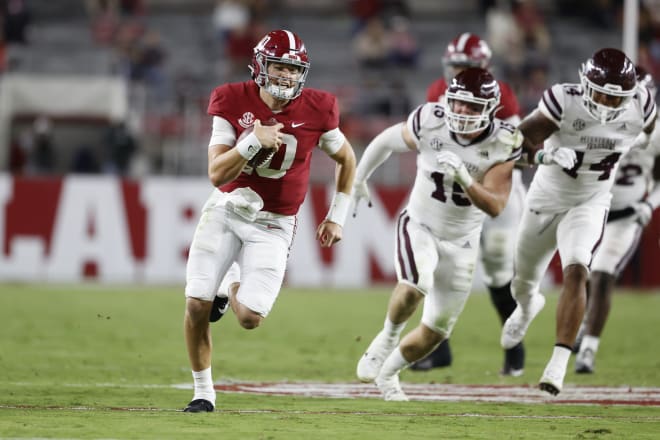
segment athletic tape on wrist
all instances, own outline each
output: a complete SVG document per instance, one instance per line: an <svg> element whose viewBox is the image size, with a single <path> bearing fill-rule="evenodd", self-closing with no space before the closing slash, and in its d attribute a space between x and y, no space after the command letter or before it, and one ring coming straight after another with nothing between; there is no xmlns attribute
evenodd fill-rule
<svg viewBox="0 0 660 440"><path fill-rule="evenodd" d="M457 171L455 179L462 187L466 189L470 187L474 182L474 180L465 166L461 166Z"/></svg>
<svg viewBox="0 0 660 440"><path fill-rule="evenodd" d="M350 207L351 200L350 195L340 192L335 192L330 208L326 217L326 220L337 224L343 227L346 218Z"/></svg>
<svg viewBox="0 0 660 440"><path fill-rule="evenodd" d="M541 149L535 153L534 160L534 162L537 164L544 164L543 160L546 153Z"/></svg>
<svg viewBox="0 0 660 440"><path fill-rule="evenodd" d="M260 141L254 133L251 133L243 139L234 146L242 157L249 161L251 159L258 153L261 148Z"/></svg>

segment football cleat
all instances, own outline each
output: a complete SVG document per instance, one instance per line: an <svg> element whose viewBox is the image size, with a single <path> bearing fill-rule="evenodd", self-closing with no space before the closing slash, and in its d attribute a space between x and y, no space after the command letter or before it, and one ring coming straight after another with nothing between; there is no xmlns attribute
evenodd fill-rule
<svg viewBox="0 0 660 440"><path fill-rule="evenodd" d="M524 369L515 369L508 365L505 365L500 371L500 375L502 376L519 377L523 375L524 371Z"/></svg>
<svg viewBox="0 0 660 440"><path fill-rule="evenodd" d="M539 389L548 393L555 396L562 390L564 377L566 373L566 369L555 365L549 364L545 369L540 381L539 382Z"/></svg>
<svg viewBox="0 0 660 440"><path fill-rule="evenodd" d="M591 348L586 348L578 353L576 357L575 368L575 373L582 374L593 374L595 371L594 365L595 363L595 353Z"/></svg>
<svg viewBox="0 0 660 440"><path fill-rule="evenodd" d="M408 401L408 398L401 388L398 373L397 375L385 377L379 375L375 380L376 385L383 395L384 401Z"/></svg>
<svg viewBox="0 0 660 440"><path fill-rule="evenodd" d="M508 376L517 377L522 376L523 372L525 356L525 352L524 347L522 342L517 345L509 349L505 350L505 360L504 365L501 371L500 370L500 375L504 376Z"/></svg>
<svg viewBox="0 0 660 440"><path fill-rule="evenodd" d="M420 360L411 364L410 369L413 371L427 371L431 369L451 366L452 360L452 356L449 344L449 340L445 339L440 344L431 354Z"/></svg>
<svg viewBox="0 0 660 440"><path fill-rule="evenodd" d="M216 322L222 318L227 311L229 307L229 297L225 296L216 296L214 299L213 304L209 318L209 322Z"/></svg>
<svg viewBox="0 0 660 440"><path fill-rule="evenodd" d="M379 373L385 360L398 344L396 339L389 339L381 332L376 336L360 359L357 366L356 373L359 380L363 382L371 382L375 380Z"/></svg>
<svg viewBox="0 0 660 440"><path fill-rule="evenodd" d="M504 349L508 349L512 348L521 342L525 335L529 325L535 317L543 308L545 304L545 298L541 293L532 294L525 312L519 303L511 315L506 321L502 329L501 338L501 345Z"/></svg>
<svg viewBox="0 0 660 440"><path fill-rule="evenodd" d="M183 411L186 412L196 413L203 412L214 412L214 405L210 401L203 399L194 399L189 403Z"/></svg>

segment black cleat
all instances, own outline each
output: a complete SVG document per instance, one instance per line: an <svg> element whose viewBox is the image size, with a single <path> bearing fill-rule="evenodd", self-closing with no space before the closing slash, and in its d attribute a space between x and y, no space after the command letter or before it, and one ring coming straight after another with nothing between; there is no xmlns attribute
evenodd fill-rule
<svg viewBox="0 0 660 440"><path fill-rule="evenodd" d="M413 371L427 371L431 369L451 366L452 360L452 356L449 344L449 340L445 338L433 352L423 359L411 364L410 369Z"/></svg>
<svg viewBox="0 0 660 440"><path fill-rule="evenodd" d="M506 376L518 377L522 375L524 367L525 353L524 347L522 342L509 349L505 350L505 360L504 365L500 373L501 375Z"/></svg>
<svg viewBox="0 0 660 440"><path fill-rule="evenodd" d="M229 302L229 298L225 296L216 296L213 302L213 304L209 319L210 322L216 322L221 319L228 310Z"/></svg>
<svg viewBox="0 0 660 440"><path fill-rule="evenodd" d="M432 369L433 367L434 369L432 360L429 355L427 357L416 362L410 365L410 370L415 371L427 371Z"/></svg>
<svg viewBox="0 0 660 440"><path fill-rule="evenodd" d="M541 382L539 385L539 389L548 393L554 396L558 395L560 391L557 387L550 383L545 382Z"/></svg>
<svg viewBox="0 0 660 440"><path fill-rule="evenodd" d="M186 412L196 413L205 412L214 412L214 405L210 401L203 399L195 399L190 402L183 411Z"/></svg>

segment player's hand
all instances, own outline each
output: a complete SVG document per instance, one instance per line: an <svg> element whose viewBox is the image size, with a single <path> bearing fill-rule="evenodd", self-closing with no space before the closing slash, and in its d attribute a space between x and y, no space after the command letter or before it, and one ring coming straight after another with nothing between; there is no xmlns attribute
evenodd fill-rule
<svg viewBox="0 0 660 440"><path fill-rule="evenodd" d="M366 181L355 181L352 189L351 196L353 203L354 209L353 213L353 217L356 217L357 213L358 206L361 200L366 200L368 208L372 206L369 189L367 185Z"/></svg>
<svg viewBox="0 0 660 440"><path fill-rule="evenodd" d="M543 151L541 163L547 165L557 164L559 167L569 169L573 168L577 160L576 152L572 149L564 147L556 147Z"/></svg>
<svg viewBox="0 0 660 440"><path fill-rule="evenodd" d="M342 239L342 226L336 223L330 221L326 219L321 223L317 229L316 235L316 239L318 240L322 247L329 247Z"/></svg>
<svg viewBox="0 0 660 440"><path fill-rule="evenodd" d="M254 135L257 137L261 144L262 148L269 148L277 151L282 143L283 137L283 133L280 131L284 126L281 122L274 125L262 125L260 120L256 119L254 123Z"/></svg>
<svg viewBox="0 0 660 440"><path fill-rule="evenodd" d="M438 164L438 171L448 176L450 176L464 188L469 188L474 182L461 158L456 155L455 153L447 151L442 151L435 156Z"/></svg>
<svg viewBox="0 0 660 440"><path fill-rule="evenodd" d="M650 221L652 217L653 213L653 208L649 202L645 201L641 201L634 204L633 208L635 211L636 218L636 222L640 224L644 228Z"/></svg>

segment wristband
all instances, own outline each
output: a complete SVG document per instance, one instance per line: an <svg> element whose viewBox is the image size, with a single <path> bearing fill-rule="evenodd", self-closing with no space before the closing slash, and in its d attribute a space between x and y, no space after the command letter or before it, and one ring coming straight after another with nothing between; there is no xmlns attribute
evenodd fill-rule
<svg viewBox="0 0 660 440"><path fill-rule="evenodd" d="M463 164L462 166L458 168L455 175L455 179L464 189L468 189L474 182L474 180L467 169Z"/></svg>
<svg viewBox="0 0 660 440"><path fill-rule="evenodd" d="M330 208L326 216L326 220L337 224L343 227L346 218L350 207L351 200L350 195L346 194L342 192L335 192Z"/></svg>
<svg viewBox="0 0 660 440"><path fill-rule="evenodd" d="M243 158L249 161L251 159L258 153L262 146L259 140L256 135L252 132L244 138L237 143L234 147Z"/></svg>
<svg viewBox="0 0 660 440"><path fill-rule="evenodd" d="M542 150L544 149L540 149L535 153L534 158L534 163L537 164L544 164L543 159L544 161L545 152Z"/></svg>

